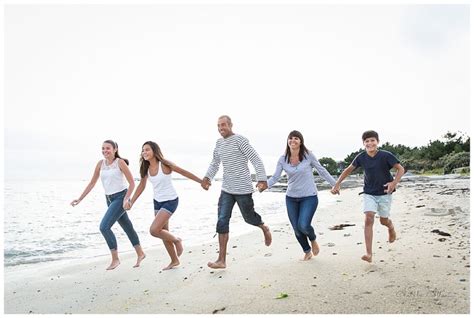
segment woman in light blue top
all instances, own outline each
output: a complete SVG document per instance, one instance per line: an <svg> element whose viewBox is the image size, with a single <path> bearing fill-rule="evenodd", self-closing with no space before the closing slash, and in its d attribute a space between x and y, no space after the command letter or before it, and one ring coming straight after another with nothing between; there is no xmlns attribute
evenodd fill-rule
<svg viewBox="0 0 474 318"><path fill-rule="evenodd" d="M320 176L333 186L337 182L320 163L311 151L307 149L304 144L304 139L302 135L299 131L294 130L289 133L285 154L279 158L276 169L272 177L268 179L268 188L271 188L280 178L283 170L288 175L288 185L286 195L286 203L288 216L295 233L295 235L305 254L303 260L308 260L319 253L319 247L316 241L316 235L311 223L318 204L317 189L314 181L313 172L314 167ZM308 239L311 244L308 243Z"/></svg>

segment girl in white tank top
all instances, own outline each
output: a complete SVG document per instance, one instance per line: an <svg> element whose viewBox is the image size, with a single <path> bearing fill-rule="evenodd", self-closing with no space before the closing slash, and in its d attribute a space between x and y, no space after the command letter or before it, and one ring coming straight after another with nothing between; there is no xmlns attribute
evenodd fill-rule
<svg viewBox="0 0 474 318"><path fill-rule="evenodd" d="M111 195L122 191L128 188L126 182L125 177L119 166L119 158L116 158L109 166L106 159L102 160L101 168L100 173L101 179L106 195Z"/></svg>
<svg viewBox="0 0 474 318"><path fill-rule="evenodd" d="M167 270L180 265L179 258L183 251L182 240L169 232L169 219L176 210L178 203L178 196L173 186L171 176L172 172L176 172L184 176L201 184L202 180L193 174L164 159L158 144L152 141L146 141L142 147L142 153L140 161L140 168L141 180L131 200L132 206L144 190L148 179L152 183L154 191L154 200L155 218L150 228L151 235L162 239L171 260L170 264L162 269Z"/></svg>
<svg viewBox="0 0 474 318"><path fill-rule="evenodd" d="M125 210L130 208L130 196L134 190L135 184L131 173L128 167L128 161L122 159L118 153L118 146L113 140L106 140L102 146L102 152L104 159L99 161L96 165L93 176L91 180L79 198L71 202L72 207L78 205L94 187L100 175L100 177L105 191L108 208L100 224L100 230L104 237L112 255L112 261L107 270L111 270L117 267L120 263L118 256L116 239L111 229L112 226L117 220L126 233L137 253L137 261L134 267L138 267L145 256L140 244L138 236Z"/></svg>
<svg viewBox="0 0 474 318"><path fill-rule="evenodd" d="M176 199L178 196L176 192L172 183L171 177L171 173L167 174L163 173L163 167L162 164L159 170L158 168L158 172L156 175L152 176L148 170L148 179L153 186L154 192L154 199L158 202L162 202Z"/></svg>

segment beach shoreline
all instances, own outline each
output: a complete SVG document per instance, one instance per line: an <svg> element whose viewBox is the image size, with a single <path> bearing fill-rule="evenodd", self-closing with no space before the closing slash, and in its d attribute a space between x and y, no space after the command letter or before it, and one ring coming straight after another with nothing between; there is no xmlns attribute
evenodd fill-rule
<svg viewBox="0 0 474 318"><path fill-rule="evenodd" d="M132 268L135 260L134 252L121 254L121 265L113 271L105 271L109 261L109 256L42 266L29 265L4 269L4 310L6 314L86 314L90 313L205 314L221 313L258 314L368 314L372 313L399 314L466 314L470 312L470 298L469 191L469 178L429 178L425 181L405 179L393 197L392 216L399 237L393 244L388 243L387 229L376 220L374 227L374 261L370 264L359 259L365 250L363 242L363 218L359 188L343 188L336 203L318 210L313 222L321 249L320 254L307 262L299 261L303 255L288 221L271 227L273 242L269 248L264 245L262 232L256 228L250 233L230 237L228 248L228 267L223 270L214 270L207 267L207 262L216 260L218 250L217 241L195 246L186 246L179 268L168 271L161 270L169 261L163 248L149 249L141 268ZM339 230L329 230L337 224L355 224Z"/></svg>

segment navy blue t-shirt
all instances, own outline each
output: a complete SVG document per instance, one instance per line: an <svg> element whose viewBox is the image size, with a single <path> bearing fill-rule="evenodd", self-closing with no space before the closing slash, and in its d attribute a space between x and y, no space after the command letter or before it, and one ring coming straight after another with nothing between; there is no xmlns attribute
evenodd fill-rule
<svg viewBox="0 0 474 318"><path fill-rule="evenodd" d="M400 161L390 152L382 150L379 150L374 157L370 157L365 151L357 155L355 159L353 160L352 165L356 168L360 166L364 169L364 193L372 195L385 195L384 189L384 185L389 182L393 181L393 177L390 172L390 169Z"/></svg>

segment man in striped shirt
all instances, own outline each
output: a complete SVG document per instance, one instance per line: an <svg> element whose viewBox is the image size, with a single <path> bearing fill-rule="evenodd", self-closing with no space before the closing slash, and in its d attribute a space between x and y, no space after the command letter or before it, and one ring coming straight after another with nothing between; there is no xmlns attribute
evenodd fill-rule
<svg viewBox="0 0 474 318"><path fill-rule="evenodd" d="M219 255L217 261L208 263L209 268L226 268L226 255L227 245L229 238L229 223L233 207L236 202L246 223L262 228L265 240L265 244L269 246L272 240L271 233L268 226L264 225L260 215L254 211L254 203L252 197L253 189L250 171L248 167L248 161L251 162L255 169L257 177L257 187L261 192L267 188L267 179L264 167L261 159L245 137L232 133L232 124L231 119L228 115L219 116L218 123L218 130L223 138L218 139L213 154L213 159L201 185L206 190L208 189L219 168L221 161L223 166L223 181L221 193L218 204L218 220L216 228L219 238Z"/></svg>

